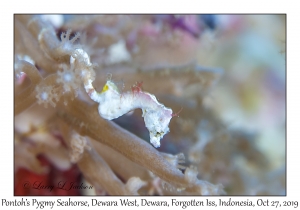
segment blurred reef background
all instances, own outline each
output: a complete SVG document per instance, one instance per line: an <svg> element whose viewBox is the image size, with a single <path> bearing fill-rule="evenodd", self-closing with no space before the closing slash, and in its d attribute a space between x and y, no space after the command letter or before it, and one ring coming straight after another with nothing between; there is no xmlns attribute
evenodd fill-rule
<svg viewBox="0 0 300 210"><path fill-rule="evenodd" d="M54 27L59 38L61 33L71 29L73 36L80 32L79 44L88 53L93 63L97 63L95 86L100 92L107 79L111 79L118 84L120 91L130 90L130 86L139 81L143 82L142 89L156 96L159 101L180 115L171 120L169 133L161 141L159 152L173 154L183 153L185 157L181 171L192 164L197 170L199 179L223 186L227 195L286 195L286 15L222 15L204 14L202 15L34 15ZM39 180L47 184L54 184L61 180L73 180L79 183L87 181L76 165L70 161L68 150L56 149L57 144L66 146L55 125L51 120L56 109L51 106L47 109L36 103L15 117L15 195L60 195L109 194L100 187L95 191L78 190L66 191L39 191L32 189L24 189L22 183L26 180ZM113 121L148 142L149 135L141 116L141 110L136 110ZM15 23L15 58L30 61L35 60L34 56L25 53L21 26ZM158 179L154 177L138 192L142 195L167 195ZM19 78L15 83L15 93L21 92L29 81ZM47 75L37 58L33 63L42 75ZM127 176L111 168L121 180L127 182ZM32 162L42 166L43 170L32 167ZM84 95L79 93L83 101L88 101ZM39 142L53 149L45 149Z"/></svg>

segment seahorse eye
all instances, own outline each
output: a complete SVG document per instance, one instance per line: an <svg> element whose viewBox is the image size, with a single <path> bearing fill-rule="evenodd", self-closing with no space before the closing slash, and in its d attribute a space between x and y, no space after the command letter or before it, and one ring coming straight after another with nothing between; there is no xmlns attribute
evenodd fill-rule
<svg viewBox="0 0 300 210"><path fill-rule="evenodd" d="M108 90L109 88L107 84L105 84L101 92L102 93Z"/></svg>

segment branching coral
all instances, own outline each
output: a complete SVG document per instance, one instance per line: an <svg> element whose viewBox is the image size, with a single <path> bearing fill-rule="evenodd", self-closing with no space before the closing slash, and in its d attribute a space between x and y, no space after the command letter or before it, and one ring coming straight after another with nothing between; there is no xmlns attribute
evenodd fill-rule
<svg viewBox="0 0 300 210"><path fill-rule="evenodd" d="M166 18L146 16L141 18L112 16L97 16L75 17L59 28L55 28L49 23L42 20L39 16L23 15L15 15L15 73L17 82L15 84L15 109L16 121L27 113L29 118L40 119L45 125L45 132L57 140L48 144L30 144L33 140L20 125L16 124L15 131L18 137L15 143L18 153L16 160L18 165L38 173L48 173L38 163L37 154L46 156L56 163L65 159L67 151L70 165L75 163L86 180L96 188L96 192L104 191L110 195L146 195L150 194L169 195L217 195L224 194L223 186L216 181L216 185L199 179L209 179L206 175L208 171L202 173L203 167L216 166L210 162L214 157L201 153L205 146L210 145L216 137L212 135L207 139L200 127L202 119L209 119L213 126L206 128L209 133L211 129L221 131L224 127L211 111L206 109L205 95L220 77L222 70L202 67L196 64L196 52L202 29L195 26L193 18L171 16ZM144 122L140 122L138 126L147 128L149 132L142 138L116 124L117 120L127 119L130 113L133 117L125 123L131 124L137 114L142 115ZM122 43L122 47L117 49L121 55L129 55L119 59L111 58L116 54L111 49L111 45ZM125 84L136 84L126 91L117 87L118 80L123 80ZM39 109L49 113L51 120L46 120L40 115L34 115ZM164 148L180 145L173 151ZM211 158L204 163L201 155ZM54 152L56 142L61 147ZM53 151L56 159L49 155L49 151ZM28 162L21 161L23 155ZM93 46L87 46L90 39ZM107 79L107 73L114 76ZM180 113L180 118L172 118ZM175 115L172 110L179 111ZM199 135L202 143L198 142Z"/></svg>
<svg viewBox="0 0 300 210"><path fill-rule="evenodd" d="M34 37L38 37L39 50L43 52L45 60L51 60L64 70L57 69L57 74L53 74L42 68L45 73L42 80L41 73L28 63L18 60L18 72L25 73L32 83L26 90L26 96L31 95L36 96L28 98L17 97L19 102L15 104L16 114L26 109L37 100L37 104L51 105L57 108L57 117L66 124L60 127L68 130L70 126L80 134L73 134L62 132L64 138L70 150L71 162L76 162L86 178L94 185L104 189L110 194L137 194L138 189L146 184L140 180L146 177L134 178L127 177L129 186L121 184L105 161L100 157L101 153L87 145L87 141L78 135L89 136L94 141L98 141L110 147L147 170L151 171L154 176L158 176L174 189L179 189L201 194L221 194L222 189L205 182L199 182L196 177L185 176L178 168L179 161L170 161L170 156L163 156L147 143L130 133L104 119L110 120L119 117L136 108L142 108L145 123L150 132L150 141L157 148L160 144L160 140L169 130L168 125L172 117L172 110L159 103L155 96L141 90L140 86L134 86L130 92L120 92L115 84L110 80L106 82L101 93L97 92L92 83L95 79L95 65L91 63L89 55L77 44L73 44L79 36L78 32L72 39L70 30L60 35L61 41L56 37L54 29L36 17L22 16L16 16L15 18L22 31L27 29L27 38L31 37L33 43ZM96 112L95 107L90 105L78 98L78 94L83 86L91 99L99 103L99 116ZM66 107L60 99L62 96L73 99L69 101ZM29 98L31 103L21 108L19 108ZM22 50L26 51L26 46Z"/></svg>

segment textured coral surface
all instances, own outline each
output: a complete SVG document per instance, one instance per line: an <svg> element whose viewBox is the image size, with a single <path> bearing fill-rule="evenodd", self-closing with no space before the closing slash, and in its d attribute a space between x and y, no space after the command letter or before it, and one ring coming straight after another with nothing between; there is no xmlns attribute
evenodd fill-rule
<svg viewBox="0 0 300 210"><path fill-rule="evenodd" d="M286 127L285 107L286 103L285 64L285 15L14 15L14 101L15 124L14 129L14 184L14 195L205 195L286 195L285 137Z"/></svg>

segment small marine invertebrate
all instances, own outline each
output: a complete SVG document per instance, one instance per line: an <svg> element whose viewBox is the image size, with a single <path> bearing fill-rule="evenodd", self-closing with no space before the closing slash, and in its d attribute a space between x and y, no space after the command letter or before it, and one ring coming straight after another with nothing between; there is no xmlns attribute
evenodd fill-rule
<svg viewBox="0 0 300 210"><path fill-rule="evenodd" d="M252 183L244 184L249 177L247 173L239 173L246 168L254 170L254 174L263 174L269 165L264 155L258 152L254 139L247 135L235 135L233 131L228 129L228 123L221 120L218 106L223 107L224 103L218 103L220 96L227 98L228 91L225 84L220 85L222 91L219 96L210 91L216 84L222 74L227 74L225 81L230 77L227 69L230 56L223 59L223 52L230 50L227 43L234 32L226 34L221 30L214 39L215 53L199 46L207 41L202 37L208 32L214 32L223 21L207 22L202 16L192 15L127 15L123 16L109 15L61 15L62 23L58 26L44 21L40 15L15 15L15 93L14 97L16 149L20 153L15 154L16 178L20 167L24 167L47 178L49 174L39 166L46 159L63 173L71 168L82 178L93 186L96 194L115 195L217 195L224 194L222 183L230 194L244 194L253 190ZM122 81L128 88L119 87L116 81ZM257 186L261 184L260 176L256 176ZM211 66L227 67L225 71ZM43 132L31 132L40 127ZM242 161L238 165L236 156ZM206 30L205 23L212 30ZM15 188L22 188L18 182ZM240 64L233 69L239 69Z"/></svg>
<svg viewBox="0 0 300 210"><path fill-rule="evenodd" d="M89 92L92 96L93 100L99 103L98 109L100 116L106 119L111 120L119 117L135 109L140 108L142 109L145 124L150 133L150 141L154 147L160 147L160 140L165 134L169 132L169 123L172 117L172 110L166 107L157 101L156 97L146 92L141 91L140 87L136 86L133 92L127 92L120 94L120 93L116 85L111 81L107 81L107 83L105 84L101 93L94 92L94 93Z"/></svg>
<svg viewBox="0 0 300 210"><path fill-rule="evenodd" d="M60 125L58 133L62 136L70 154L70 162L77 164L87 180L95 186L98 190L102 188L111 195L126 195L139 194L139 190L144 186L149 178L148 170L162 181L156 184L167 183L173 193L180 189L189 192L201 193L205 189L215 194L223 193L221 187L216 187L192 180L197 188L190 188L194 184L185 179L181 170L186 167L181 165L184 155L173 156L163 155L149 144L107 120L115 119L135 109L140 108L147 128L150 134L150 141L154 147L160 147L160 141L169 130L169 122L174 115L171 109L166 107L156 99L155 95L142 91L142 82L137 82L130 91L121 93L116 84L110 78L105 84L101 92L97 92L93 83L97 75L95 71L96 63L91 61L90 55L75 41L81 36L77 33L72 39L70 30L62 33L59 40L53 27L47 24L37 17L31 18L25 15L16 17L17 24L20 28L17 35L24 42L18 49L28 48L19 33L24 32L26 36L40 53L37 65L39 69L26 61L17 61L18 75L24 72L31 81L31 85L24 91L30 96L26 99L20 92L15 106L16 114L20 113L36 102L45 106L52 105L55 109L56 114L52 119ZM115 174L105 160L101 156L103 150L97 149L92 146L96 142L109 146L116 156L120 155L121 159L125 159L129 167L135 168L135 170L129 171L124 184ZM81 97L77 97L81 87L85 89L86 93L83 97L89 96L94 101L98 103L98 114L95 106ZM42 64L43 60L54 63L52 68ZM38 54L30 52L30 57L34 58ZM114 165L116 160L112 157L110 164ZM115 61L106 65L116 65ZM104 176L99 176L100 172Z"/></svg>
<svg viewBox="0 0 300 210"><path fill-rule="evenodd" d="M165 134L169 132L169 123L172 117L172 110L159 103L154 95L141 91L141 87L142 83L138 83L133 88L131 94L130 92L120 93L116 85L110 80L106 82L101 93L98 93L95 89L92 84L95 75L93 69L94 65L90 61L89 55L82 49L75 49L70 58L71 69L67 70L65 66L64 72L58 74L64 79L58 79L57 82L63 82L65 91L70 91L71 89L69 83L75 87L78 86L75 79L77 76L79 81L80 76L84 83L85 89L91 99L100 104L98 109L100 116L106 119L111 120L119 117L137 108L141 108L143 112L143 116L145 121L145 124L150 133L150 142L156 147L160 147L160 140ZM79 76L77 72L82 72Z"/></svg>
<svg viewBox="0 0 300 210"><path fill-rule="evenodd" d="M70 155L71 159L71 162L74 163L78 162L82 156L83 153L85 149L90 150L91 150L91 148L88 144L88 140L84 137L81 136L74 132L72 136L70 137L72 138L70 143L71 151Z"/></svg>

